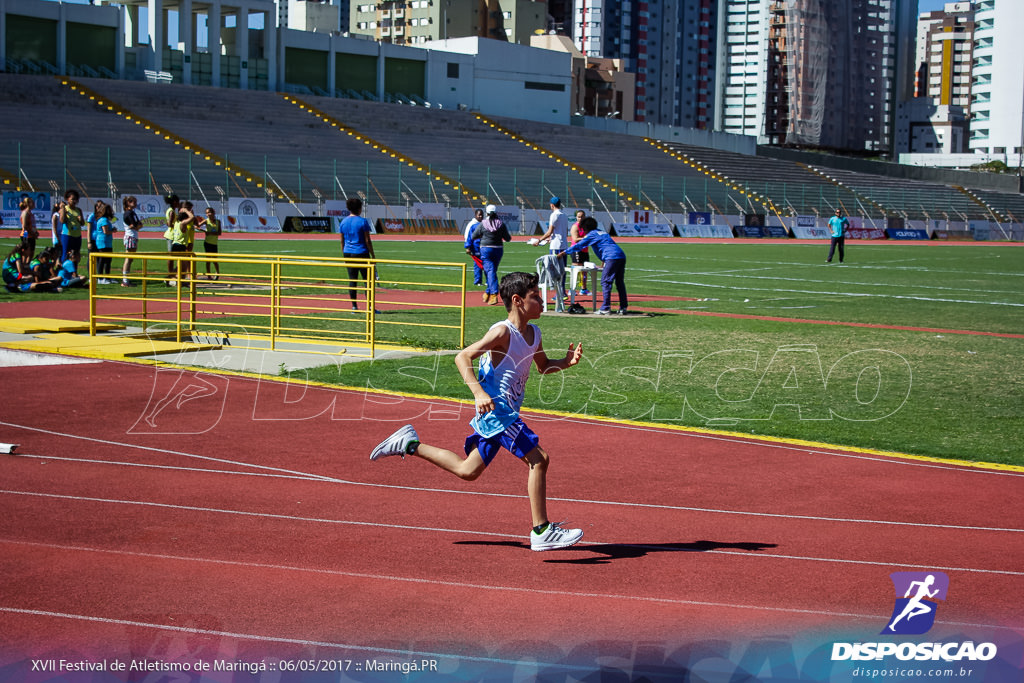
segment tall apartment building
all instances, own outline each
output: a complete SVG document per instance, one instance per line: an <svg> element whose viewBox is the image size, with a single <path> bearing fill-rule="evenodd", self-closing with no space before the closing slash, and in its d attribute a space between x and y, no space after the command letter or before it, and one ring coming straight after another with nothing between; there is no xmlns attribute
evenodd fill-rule
<svg viewBox="0 0 1024 683"><path fill-rule="evenodd" d="M350 0L277 0L278 10L278 25L294 30L321 33L334 33L348 30L348 19L350 7Z"/></svg>
<svg viewBox="0 0 1024 683"><path fill-rule="evenodd" d="M619 2L604 0L574 0L571 34L577 46L587 56L621 60L625 70L636 75L635 120L694 128L711 128L714 117L714 85L717 74L718 7L720 0L623 0Z"/></svg>
<svg viewBox="0 0 1024 683"><path fill-rule="evenodd" d="M547 30L547 3L541 0L379 0L372 2L353 0L349 23L350 34L368 36L378 41L404 45L416 45L430 41L464 37L481 37L528 45L533 34Z"/></svg>
<svg viewBox="0 0 1024 683"><path fill-rule="evenodd" d="M913 49L915 3L896 0L723 0L720 27L720 77L716 99L716 127L726 132L756 136L763 143L818 147L851 151L888 151L893 143L895 102L910 95Z"/></svg>
<svg viewBox="0 0 1024 683"><path fill-rule="evenodd" d="M951 2L946 4L943 10L920 14L918 22L918 30L916 60L918 65L915 87L915 96L931 98L938 106L959 106L969 113L970 109L974 34L974 11L971 2Z"/></svg>
<svg viewBox="0 0 1024 683"><path fill-rule="evenodd" d="M1024 4L1019 0L978 0L975 5L975 28L973 53L971 117L969 146L972 152L996 155L1006 154L1010 165L1019 164L1024 140L1024 70L1024 37L1020 34L1024 25Z"/></svg>

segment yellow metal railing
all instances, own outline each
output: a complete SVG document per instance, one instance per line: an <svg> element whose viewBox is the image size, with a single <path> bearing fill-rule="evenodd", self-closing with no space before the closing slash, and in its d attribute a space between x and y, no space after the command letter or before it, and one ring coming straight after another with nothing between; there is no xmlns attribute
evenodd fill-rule
<svg viewBox="0 0 1024 683"><path fill-rule="evenodd" d="M112 322L139 329L142 335L172 337L178 342L214 335L235 347L374 357L378 349L416 346L416 342L401 341L429 330L434 334L433 345L462 348L465 344L467 271L464 263L239 254L161 253L94 253L89 254L90 332L95 336L99 322ZM429 278L415 276L384 279L381 272L394 274L425 267L431 269ZM128 287L121 287L123 263L129 256L132 261ZM111 258L109 274L99 273L102 258Z"/></svg>

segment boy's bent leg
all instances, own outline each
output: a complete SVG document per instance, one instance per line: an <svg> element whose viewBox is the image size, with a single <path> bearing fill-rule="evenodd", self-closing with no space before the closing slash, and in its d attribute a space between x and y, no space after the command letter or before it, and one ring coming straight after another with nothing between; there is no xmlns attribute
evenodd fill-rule
<svg viewBox="0 0 1024 683"><path fill-rule="evenodd" d="M478 451L474 449L465 459L449 450L421 443L417 433L412 425L404 425L373 449L369 458L374 461L386 457L399 455L403 458L407 455L415 455L468 481L476 480L487 466Z"/></svg>
<svg viewBox="0 0 1024 683"><path fill-rule="evenodd" d="M487 466L478 450L474 449L468 456L464 458L449 450L421 443L415 450L413 454L467 481L472 481L478 478Z"/></svg>

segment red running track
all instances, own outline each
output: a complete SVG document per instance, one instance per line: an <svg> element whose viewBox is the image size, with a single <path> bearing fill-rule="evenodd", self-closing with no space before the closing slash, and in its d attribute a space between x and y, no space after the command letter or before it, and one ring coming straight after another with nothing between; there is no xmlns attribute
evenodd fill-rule
<svg viewBox="0 0 1024 683"><path fill-rule="evenodd" d="M125 363L103 362L0 369L7 399L0 422L0 442L19 443L18 455L0 455L0 632L4 633L0 680L53 680L52 674L30 670L62 659L90 664L147 660L151 666L268 667L263 679L228 670L166 680L398 680L395 669L422 661L437 668L414 680L577 680L601 670L606 679L693 680L854 680L855 662L830 662L833 642L877 642L894 606L893 571L944 572L951 586L929 634L895 639L992 642L1000 654L989 662L956 663L979 681L1020 681L1024 620L1024 514L1020 508L1024 474L669 429L527 414L551 456L549 512L585 529L585 539L573 549L535 554L525 544L529 521L524 467L503 453L476 483L464 483L414 458L368 462L368 451L406 420L415 422L424 441L454 446L462 442L470 405ZM61 681L165 680L154 673L71 673ZM299 668L349 668L319 676Z"/></svg>

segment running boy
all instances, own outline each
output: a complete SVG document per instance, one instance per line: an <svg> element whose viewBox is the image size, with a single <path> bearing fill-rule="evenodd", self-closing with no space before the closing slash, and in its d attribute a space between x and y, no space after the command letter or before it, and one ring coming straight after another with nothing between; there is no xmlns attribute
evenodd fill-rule
<svg viewBox="0 0 1024 683"><path fill-rule="evenodd" d="M493 325L481 339L465 348L456 356L455 363L475 399L476 415L470 422L474 431L466 439L464 449L468 457L462 458L451 451L422 443L412 425L402 427L375 448L370 455L371 461L394 455L415 455L470 482L478 478L503 446L529 467L527 487L531 510L533 528L529 536L532 551L540 551L568 547L578 542L583 536L582 529L566 529L549 521L546 506L546 472L550 456L539 446L539 438L519 417L531 363L542 373L561 371L578 363L582 354L582 345L570 344L566 356L559 360L549 359L542 347L540 329L529 321L539 318L544 308L536 274L513 272L501 278L499 290L509 318ZM473 373L473 361L480 357L479 375Z"/></svg>

